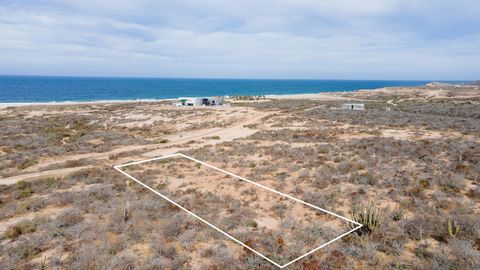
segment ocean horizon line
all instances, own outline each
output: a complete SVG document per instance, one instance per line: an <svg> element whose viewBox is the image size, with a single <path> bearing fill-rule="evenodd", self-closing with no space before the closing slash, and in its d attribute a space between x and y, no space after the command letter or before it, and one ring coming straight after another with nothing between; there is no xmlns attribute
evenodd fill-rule
<svg viewBox="0 0 480 270"><path fill-rule="evenodd" d="M0 77L19 77L52 78L73 78L112 79L154 79L177 80L248 80L271 81L375 81L384 82L388 81L411 82L422 82L431 83L436 82L449 83L474 82L479 80L473 79L419 79L384 79L374 78L370 79L350 78L337 78L339 79L331 78L272 78L264 77L266 78L244 77L178 77L146 76L124 76L96 75L48 75L26 74L0 74Z"/></svg>

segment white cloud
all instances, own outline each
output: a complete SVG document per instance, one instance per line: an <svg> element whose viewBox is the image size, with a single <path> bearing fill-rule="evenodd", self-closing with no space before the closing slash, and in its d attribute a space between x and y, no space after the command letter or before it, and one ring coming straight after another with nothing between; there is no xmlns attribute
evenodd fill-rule
<svg viewBox="0 0 480 270"><path fill-rule="evenodd" d="M447 1L383 0L355 1L315 1L311 0L283 1L248 0L242 1L114 1L49 1L8 1L0 7L0 73L13 74L104 75L115 76L218 77L315 78L400 79L478 79L480 67L480 20L475 11L480 7L475 1L463 0L453 4Z"/></svg>

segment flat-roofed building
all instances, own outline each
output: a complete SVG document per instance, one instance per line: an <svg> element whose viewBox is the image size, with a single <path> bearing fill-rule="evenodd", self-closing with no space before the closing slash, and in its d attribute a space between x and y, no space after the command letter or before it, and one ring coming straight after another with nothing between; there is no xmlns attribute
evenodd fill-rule
<svg viewBox="0 0 480 270"><path fill-rule="evenodd" d="M178 99L178 103L174 104L177 106L219 106L223 105L224 100L224 96L215 96L211 97L179 97Z"/></svg>
<svg viewBox="0 0 480 270"><path fill-rule="evenodd" d="M342 109L349 110L363 110L365 109L364 104L356 103L346 103L342 105Z"/></svg>

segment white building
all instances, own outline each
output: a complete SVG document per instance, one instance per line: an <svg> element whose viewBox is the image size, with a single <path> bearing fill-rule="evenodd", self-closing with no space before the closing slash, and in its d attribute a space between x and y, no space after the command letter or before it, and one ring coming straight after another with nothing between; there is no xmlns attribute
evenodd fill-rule
<svg viewBox="0 0 480 270"><path fill-rule="evenodd" d="M210 98L209 97L209 102L211 106L219 106L223 105L224 99L224 97L222 96L214 96Z"/></svg>
<svg viewBox="0 0 480 270"><path fill-rule="evenodd" d="M202 104L202 99L197 97L179 97L178 100L177 106L201 106Z"/></svg>
<svg viewBox="0 0 480 270"><path fill-rule="evenodd" d="M364 104L354 103L346 103L342 105L342 109L349 110L364 110L365 108L364 109Z"/></svg>
<svg viewBox="0 0 480 270"><path fill-rule="evenodd" d="M179 97L178 99L178 103L174 104L177 106L219 106L223 105L224 97L220 96L215 96L211 97Z"/></svg>

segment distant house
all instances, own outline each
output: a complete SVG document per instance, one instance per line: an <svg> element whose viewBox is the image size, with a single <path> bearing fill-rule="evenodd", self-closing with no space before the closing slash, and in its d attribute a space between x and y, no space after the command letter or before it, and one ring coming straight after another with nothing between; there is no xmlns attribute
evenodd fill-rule
<svg viewBox="0 0 480 270"><path fill-rule="evenodd" d="M364 109L364 104L356 103L346 103L342 105L342 109L349 110L364 110L365 108Z"/></svg>
<svg viewBox="0 0 480 270"><path fill-rule="evenodd" d="M177 100L180 101L175 105L180 106L201 106L202 104L202 99L197 97L181 97Z"/></svg>
<svg viewBox="0 0 480 270"><path fill-rule="evenodd" d="M179 97L178 99L178 103L174 104L177 106L219 106L223 105L224 100L224 96L215 96L211 97Z"/></svg>
<svg viewBox="0 0 480 270"><path fill-rule="evenodd" d="M212 97L211 97L209 101L210 101L210 105L213 106L219 106L223 105L224 99L224 97L222 96L214 96Z"/></svg>

